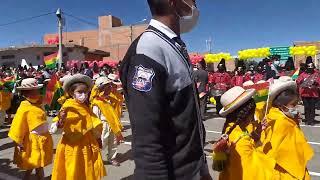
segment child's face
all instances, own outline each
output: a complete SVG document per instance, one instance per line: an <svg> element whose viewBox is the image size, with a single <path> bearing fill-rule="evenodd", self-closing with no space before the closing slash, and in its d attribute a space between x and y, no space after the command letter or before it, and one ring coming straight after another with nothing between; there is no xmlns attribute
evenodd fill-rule
<svg viewBox="0 0 320 180"><path fill-rule="evenodd" d="M297 106L299 101L298 97L296 97L292 99L293 100L289 102L286 106L288 108L293 108Z"/></svg>
<svg viewBox="0 0 320 180"><path fill-rule="evenodd" d="M81 84L77 85L77 86L72 93L72 97L78 102L80 103L84 103L87 102L88 99L89 89L87 86L88 85L82 84Z"/></svg>
<svg viewBox="0 0 320 180"><path fill-rule="evenodd" d="M32 90L24 91L23 94L27 100L34 104L39 103L39 104L42 103L43 99L43 97L42 97L39 89L34 89L36 90Z"/></svg>
<svg viewBox="0 0 320 180"><path fill-rule="evenodd" d="M111 93L112 89L112 85L110 84L106 84L105 86L104 84L103 91L103 95L106 96L107 96Z"/></svg>

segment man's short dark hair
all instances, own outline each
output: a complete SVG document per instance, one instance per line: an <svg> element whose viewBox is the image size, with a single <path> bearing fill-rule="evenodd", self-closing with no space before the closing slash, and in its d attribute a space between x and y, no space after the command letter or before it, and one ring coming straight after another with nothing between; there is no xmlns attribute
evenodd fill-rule
<svg viewBox="0 0 320 180"><path fill-rule="evenodd" d="M169 11L168 9L169 5L168 0L148 0L149 7L151 11L152 16L153 15L160 16L168 15Z"/></svg>

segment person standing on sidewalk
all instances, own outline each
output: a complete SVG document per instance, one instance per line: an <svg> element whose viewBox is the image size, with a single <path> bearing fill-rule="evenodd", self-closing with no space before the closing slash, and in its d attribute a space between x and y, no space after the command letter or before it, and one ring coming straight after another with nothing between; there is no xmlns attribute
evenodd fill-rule
<svg viewBox="0 0 320 180"><path fill-rule="evenodd" d="M297 78L297 83L299 87L299 92L303 102L305 115L305 121L307 125L314 125L316 121L315 120L315 106L319 97L319 95L320 75L318 71L316 71L311 57L308 57L306 62L307 66L306 71L299 75L298 80Z"/></svg>
<svg viewBox="0 0 320 180"><path fill-rule="evenodd" d="M199 93L200 105L201 117L204 122L205 119L206 108L207 102L207 92L208 76L208 72L204 69L206 69L206 64L203 58L198 64L197 62L197 69L194 73L193 76L197 84L198 92Z"/></svg>
<svg viewBox="0 0 320 180"><path fill-rule="evenodd" d="M205 132L201 117L197 89L192 76L193 72L186 47L185 43L180 39L180 34L191 31L196 26L199 14L196 4L194 0L147 0L153 17L146 31L132 43L120 67L120 74L132 129L133 139L132 143L133 157L136 166L133 177L134 180L190 180L211 179L206 162L206 157L204 152Z"/></svg>

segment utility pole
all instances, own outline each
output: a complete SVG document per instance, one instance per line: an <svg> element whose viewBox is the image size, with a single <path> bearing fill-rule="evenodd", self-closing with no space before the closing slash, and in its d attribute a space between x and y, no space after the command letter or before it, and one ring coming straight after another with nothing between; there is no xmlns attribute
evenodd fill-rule
<svg viewBox="0 0 320 180"><path fill-rule="evenodd" d="M59 44L58 59L58 70L62 69L61 68L63 55L62 46L62 35L63 23L62 12L60 8L56 11L56 15L58 18L58 26L59 40Z"/></svg>
<svg viewBox="0 0 320 180"><path fill-rule="evenodd" d="M210 36L208 40L206 40L206 44L208 52L211 53L212 49L212 40Z"/></svg>

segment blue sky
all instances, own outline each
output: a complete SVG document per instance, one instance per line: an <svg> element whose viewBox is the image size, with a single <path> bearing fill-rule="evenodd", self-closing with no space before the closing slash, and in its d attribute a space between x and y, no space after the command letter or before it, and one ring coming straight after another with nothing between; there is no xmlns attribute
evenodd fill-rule
<svg viewBox="0 0 320 180"><path fill-rule="evenodd" d="M198 26L190 33L183 36L187 44L190 51L202 52L206 51L206 39L211 37L213 41L213 52L229 52L235 55L238 50L249 48L256 48L266 46L270 47L275 46L285 46L292 45L293 41L316 41L320 40L320 8L320 0L198 0L198 4L201 14ZM0 24L10 22L25 17L29 17L54 11L59 7L70 14L87 20L93 23L97 23L97 16L102 15L111 14L121 18L125 24L135 23L145 18L149 19L151 18L146 0L38 0L1 0L1 9ZM18 45L33 42L41 42L43 34L56 31L57 24L55 14L8 26L0 26L0 47L6 47L12 45ZM96 28L89 25L67 17L67 31L90 29Z"/></svg>

